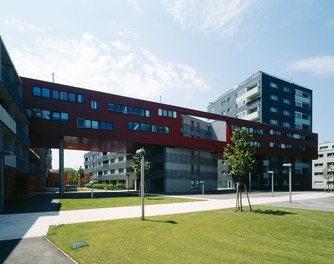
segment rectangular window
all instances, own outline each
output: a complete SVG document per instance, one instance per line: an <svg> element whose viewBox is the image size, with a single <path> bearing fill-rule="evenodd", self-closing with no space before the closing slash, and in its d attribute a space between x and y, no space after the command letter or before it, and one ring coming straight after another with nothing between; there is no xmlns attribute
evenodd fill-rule
<svg viewBox="0 0 334 264"><path fill-rule="evenodd" d="M70 102L76 102L76 95L73 93L69 93L68 96Z"/></svg>
<svg viewBox="0 0 334 264"><path fill-rule="evenodd" d="M33 87L33 96L41 96L41 88L39 87Z"/></svg>
<svg viewBox="0 0 334 264"><path fill-rule="evenodd" d="M60 120L60 112L54 112L52 113L53 119L53 120L58 121Z"/></svg>
<svg viewBox="0 0 334 264"><path fill-rule="evenodd" d="M68 92L62 91L60 91L60 100L67 101L68 101Z"/></svg>
<svg viewBox="0 0 334 264"><path fill-rule="evenodd" d="M98 102L96 100L92 100L91 103L91 109L95 109L94 110L98 109Z"/></svg>
<svg viewBox="0 0 334 264"><path fill-rule="evenodd" d="M284 122L281 124L285 127L291 127L291 124L287 122Z"/></svg>
<svg viewBox="0 0 334 264"><path fill-rule="evenodd" d="M62 112L61 115L61 121L68 121L68 113L66 113Z"/></svg>
<svg viewBox="0 0 334 264"><path fill-rule="evenodd" d="M41 118L41 110L39 109L33 109L32 112L32 117L35 118L39 118L37 119Z"/></svg>
<svg viewBox="0 0 334 264"><path fill-rule="evenodd" d="M94 120L92 120L92 129L99 129L99 122Z"/></svg>
<svg viewBox="0 0 334 264"><path fill-rule="evenodd" d="M50 98L50 89L46 88L42 88L42 97L49 98Z"/></svg>
<svg viewBox="0 0 334 264"><path fill-rule="evenodd" d="M270 124L277 125L278 125L278 121L273 119L270 119Z"/></svg>
<svg viewBox="0 0 334 264"><path fill-rule="evenodd" d="M270 111L276 113L278 113L279 112L278 108L274 107L270 107Z"/></svg>
<svg viewBox="0 0 334 264"><path fill-rule="evenodd" d="M49 110L42 110L42 119L50 120L51 119L50 112Z"/></svg>
<svg viewBox="0 0 334 264"><path fill-rule="evenodd" d="M78 94L77 97L77 102L80 103L84 103L85 102L85 98L84 95Z"/></svg>
<svg viewBox="0 0 334 264"><path fill-rule="evenodd" d="M290 111L284 110L283 113L283 115L290 116L291 116L291 115Z"/></svg>
<svg viewBox="0 0 334 264"><path fill-rule="evenodd" d="M278 96L274 95L270 95L270 99L273 100L278 101Z"/></svg>
<svg viewBox="0 0 334 264"><path fill-rule="evenodd" d="M291 101L288 99L284 98L283 101L283 103L287 104L291 104Z"/></svg>
<svg viewBox="0 0 334 264"><path fill-rule="evenodd" d="M277 90L278 86L276 83L270 82L270 87L275 88L276 88Z"/></svg>
<svg viewBox="0 0 334 264"><path fill-rule="evenodd" d="M58 100L60 99L60 92L57 90L52 90L52 98Z"/></svg>
<svg viewBox="0 0 334 264"><path fill-rule="evenodd" d="M291 93L291 89L287 87L283 87L283 91L286 92Z"/></svg>

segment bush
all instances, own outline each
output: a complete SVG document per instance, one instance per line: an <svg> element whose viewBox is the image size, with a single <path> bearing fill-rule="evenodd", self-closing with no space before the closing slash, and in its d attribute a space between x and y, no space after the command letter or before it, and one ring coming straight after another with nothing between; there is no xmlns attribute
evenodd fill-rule
<svg viewBox="0 0 334 264"><path fill-rule="evenodd" d="M117 183L114 185L115 184L99 183L95 183L94 182L93 187L95 189L99 189L116 190L121 190L125 189L125 184L123 183ZM85 185L85 187L90 189L92 186L89 182L88 184Z"/></svg>

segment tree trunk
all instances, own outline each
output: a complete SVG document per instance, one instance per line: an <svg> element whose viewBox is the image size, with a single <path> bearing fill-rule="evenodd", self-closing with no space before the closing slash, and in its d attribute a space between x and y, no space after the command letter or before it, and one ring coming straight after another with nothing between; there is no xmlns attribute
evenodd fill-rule
<svg viewBox="0 0 334 264"><path fill-rule="evenodd" d="M239 181L235 184L237 185L236 196L236 212L241 212L243 211L242 202L242 189L243 187L246 194L250 210L251 212L252 210L252 209L248 194L246 184Z"/></svg>

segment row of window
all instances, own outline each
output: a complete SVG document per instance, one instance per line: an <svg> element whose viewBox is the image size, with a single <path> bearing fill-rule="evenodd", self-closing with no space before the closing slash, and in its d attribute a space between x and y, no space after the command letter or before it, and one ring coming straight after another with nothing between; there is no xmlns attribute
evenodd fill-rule
<svg viewBox="0 0 334 264"><path fill-rule="evenodd" d="M273 142L269 142L268 145L271 148L275 148L288 149L292 149L292 145L290 144L281 143Z"/></svg>
<svg viewBox="0 0 334 264"><path fill-rule="evenodd" d="M324 165L324 163L316 163L315 162L314 167L323 167ZM334 166L334 162L327 162L327 166Z"/></svg>
<svg viewBox="0 0 334 264"><path fill-rule="evenodd" d="M77 127L82 128L92 129L103 130L113 130L113 126L111 122L107 122L103 121L92 120L81 118L77 118Z"/></svg>
<svg viewBox="0 0 334 264"><path fill-rule="evenodd" d="M177 112L175 111L164 109L159 108L158 111L158 115L160 116L172 118L177 118Z"/></svg>
<svg viewBox="0 0 334 264"><path fill-rule="evenodd" d="M329 148L329 146L327 145L325 146L320 146L319 150L325 150ZM332 145L331 148L334 149L334 145Z"/></svg>
<svg viewBox="0 0 334 264"><path fill-rule="evenodd" d="M132 115L147 117L150 117L150 111L146 109L133 107L124 105L109 103L108 104L108 111L125 114Z"/></svg>
<svg viewBox="0 0 334 264"><path fill-rule="evenodd" d="M291 93L292 89L291 91L291 88L284 86L283 85L282 90L285 92ZM270 83L270 87L277 89L279 89L279 88L278 84L271 82ZM297 90L295 90L296 92L297 94Z"/></svg>
<svg viewBox="0 0 334 264"><path fill-rule="evenodd" d="M68 113L64 112L52 111L44 109L40 109L32 108L34 109L29 108L25 108L27 115L31 118L48 120L59 121L67 122L69 118L69 117Z"/></svg>
<svg viewBox="0 0 334 264"><path fill-rule="evenodd" d="M55 89L51 89L43 87L39 87L35 86L33 88L33 96L48 98L59 100L72 102L79 103L84 103L85 101L85 97L84 95L70 92L57 90Z"/></svg>
<svg viewBox="0 0 334 264"><path fill-rule="evenodd" d="M147 132L164 134L169 134L169 128L165 126L155 125L143 123L135 122L130 121L129 123L128 121L128 128L129 130Z"/></svg>

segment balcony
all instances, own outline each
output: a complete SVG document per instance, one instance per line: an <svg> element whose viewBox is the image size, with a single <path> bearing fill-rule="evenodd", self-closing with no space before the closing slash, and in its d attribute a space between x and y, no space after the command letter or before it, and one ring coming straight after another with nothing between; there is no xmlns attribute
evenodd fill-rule
<svg viewBox="0 0 334 264"><path fill-rule="evenodd" d="M254 112L253 112L249 114L242 118L242 119L250 121L256 121L260 119L260 111L256 111Z"/></svg>
<svg viewBox="0 0 334 264"><path fill-rule="evenodd" d="M238 103L246 99L248 100L246 101L252 101L252 100L260 95L260 90L259 86L254 86L256 87L252 88L249 90L244 94L239 97L236 98L236 103Z"/></svg>
<svg viewBox="0 0 334 264"><path fill-rule="evenodd" d="M16 134L16 122L14 120L0 104L0 119L8 128L10 130L15 134Z"/></svg>

